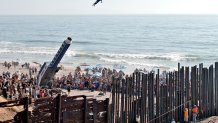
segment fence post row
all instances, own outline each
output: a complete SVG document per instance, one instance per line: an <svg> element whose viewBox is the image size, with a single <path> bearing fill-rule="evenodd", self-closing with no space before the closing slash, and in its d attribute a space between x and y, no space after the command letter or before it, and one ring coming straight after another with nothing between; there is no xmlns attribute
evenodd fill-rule
<svg viewBox="0 0 218 123"><path fill-rule="evenodd" d="M140 119L140 123L150 123L169 122L173 119L182 123L184 119L184 108L191 109L196 104L199 108L199 118L204 118L215 115L218 115L218 62L216 62L215 67L212 65L208 68L203 67L203 63L191 67L191 71L189 66L180 66L180 62L178 65L178 70L170 72L162 73L160 74L158 69L156 74L152 72L146 73L140 72L136 72L132 74L132 76L126 78L121 81L116 80L119 78L114 78L112 92L112 113L110 114L117 113L113 115L116 123L119 121L122 123L130 122L136 122L137 119ZM191 110L189 110L189 121L191 121L191 115ZM118 84L119 81L122 84ZM118 106L121 105L121 108ZM110 122L113 123L113 120ZM118 85L122 85L121 87ZM113 93L116 92L116 94Z"/></svg>
<svg viewBox="0 0 218 123"><path fill-rule="evenodd" d="M215 65L215 103L216 115L218 115L218 62L216 62Z"/></svg>

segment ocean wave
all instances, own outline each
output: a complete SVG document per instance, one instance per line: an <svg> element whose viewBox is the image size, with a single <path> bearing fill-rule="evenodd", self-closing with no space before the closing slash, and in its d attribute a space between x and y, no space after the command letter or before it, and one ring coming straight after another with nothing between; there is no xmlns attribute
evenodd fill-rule
<svg viewBox="0 0 218 123"><path fill-rule="evenodd" d="M51 55L56 53L58 49L57 48L53 48L39 47L18 47L14 46L16 47L9 47L0 49L0 53L2 54L3 53L8 54L12 53L13 54L34 54L32 55L36 54Z"/></svg>
<svg viewBox="0 0 218 123"><path fill-rule="evenodd" d="M25 54L40 55L54 55L56 54L58 50L57 48L53 48L39 47L35 48L37 47L20 48L18 47L15 47L11 48L4 48L0 50L0 54ZM66 56L73 57L78 57L93 58L100 58L94 54L90 53L81 52L72 50L67 50L65 54Z"/></svg>
<svg viewBox="0 0 218 123"><path fill-rule="evenodd" d="M19 50L15 51L13 50L9 50L5 49L7 50L2 50L1 49L0 54L4 53L5 54L11 54L9 53L16 54L34 54L47 55L51 55L56 54L51 52L45 51L25 51Z"/></svg>
<svg viewBox="0 0 218 123"><path fill-rule="evenodd" d="M125 62L129 65L132 65L138 67L140 66L141 67L156 68L160 68L169 69L169 67L167 67L161 64L152 64L148 63L134 62Z"/></svg>
<svg viewBox="0 0 218 123"><path fill-rule="evenodd" d="M105 62L114 63L126 63L126 60L122 60L114 59L105 58L101 57L103 58L98 59Z"/></svg>
<svg viewBox="0 0 218 123"><path fill-rule="evenodd" d="M6 44L12 44L14 42L6 41L0 41L0 43L1 45Z"/></svg>
<svg viewBox="0 0 218 123"><path fill-rule="evenodd" d="M102 53L96 53L96 55L98 55L102 57L112 58L123 59L142 59L157 60L163 60L178 61L183 61L194 60L198 59L198 57L194 55L186 55L178 53L174 53L158 54L151 55L141 54L118 54Z"/></svg>
<svg viewBox="0 0 218 123"><path fill-rule="evenodd" d="M65 55L71 57L82 57L89 58L98 59L105 62L114 63L123 63L130 60L148 60L167 61L177 61L175 62L184 61L189 61L198 60L199 58L198 56L194 55L189 55L181 53L172 53L154 54L149 55L145 54L122 54L104 53L99 53L85 52L70 50L68 50ZM54 55L57 53L58 49L58 48L39 47L9 47L5 48L1 48L0 51L1 55L3 53L9 53L30 54L35 54L50 55ZM7 44L10 45L12 44Z"/></svg>
<svg viewBox="0 0 218 123"><path fill-rule="evenodd" d="M61 43L59 44L63 43L63 41L49 40L42 40L38 39L40 40L22 40L23 42L27 42L30 43L28 42L36 43L34 42L41 43ZM92 42L84 41L73 41L73 43L74 43L78 44L76 43L81 44L88 44Z"/></svg>
<svg viewBox="0 0 218 123"><path fill-rule="evenodd" d="M125 60L117 59L104 58L100 58L100 60L108 63L111 63L119 65L136 66L134 67L138 68L136 67L152 68L151 69L155 68L166 69L170 69L170 68L161 64L154 64L142 62L134 62Z"/></svg>
<svg viewBox="0 0 218 123"><path fill-rule="evenodd" d="M60 40L61 41L51 40L44 40L38 39L40 40L21 40L21 42L24 41L22 42L31 43L37 43L35 42L40 43L50 43L61 44L64 42ZM72 43L75 44L82 44L80 45L87 44L103 44L105 43L97 42L84 41L78 40L73 40Z"/></svg>
<svg viewBox="0 0 218 123"><path fill-rule="evenodd" d="M100 60L105 62L117 64L124 64L138 67L142 67L157 68L162 68L169 69L169 68L163 65L159 64L153 64L141 62L131 62L126 60L116 59L104 58L100 58Z"/></svg>
<svg viewBox="0 0 218 123"><path fill-rule="evenodd" d="M21 45L23 43L10 41L5 41L1 40L0 43L0 48L3 47L7 47L11 46L9 47L17 45Z"/></svg>
<svg viewBox="0 0 218 123"><path fill-rule="evenodd" d="M89 58L93 58L98 59L100 58L96 55L92 53L89 53L77 51L68 50L66 53L67 56L80 57Z"/></svg>
<svg viewBox="0 0 218 123"><path fill-rule="evenodd" d="M40 40L21 40L21 42L32 43L37 43L35 42L40 43L62 43L62 41L58 41L48 40L42 40L38 39Z"/></svg>

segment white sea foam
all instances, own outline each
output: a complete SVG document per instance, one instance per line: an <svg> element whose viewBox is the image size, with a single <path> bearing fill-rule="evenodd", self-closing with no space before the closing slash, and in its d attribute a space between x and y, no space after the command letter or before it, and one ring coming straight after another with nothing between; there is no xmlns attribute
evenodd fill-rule
<svg viewBox="0 0 218 123"><path fill-rule="evenodd" d="M0 45L2 46L3 45L12 44L14 42L6 41L0 41Z"/></svg>
<svg viewBox="0 0 218 123"><path fill-rule="evenodd" d="M194 60L198 58L199 57L188 55L187 55L179 53L174 53L158 54L154 54L150 55L144 54L119 54L103 53L95 53L98 55L103 57L114 58L123 59L121 58L126 59L144 59L159 60L166 60L175 61L179 61Z"/></svg>
<svg viewBox="0 0 218 123"><path fill-rule="evenodd" d="M113 63L126 63L126 60L121 60L115 59L105 58L101 57L99 60L106 62Z"/></svg>
<svg viewBox="0 0 218 123"><path fill-rule="evenodd" d="M69 50L64 54L67 56L76 56L77 55L75 51Z"/></svg>
<svg viewBox="0 0 218 123"><path fill-rule="evenodd" d="M128 65L131 65L137 67L135 68L139 67L140 69L140 67L145 68L152 69L156 68L161 69L166 69L166 70L171 68L165 66L161 64L155 64L147 63L133 62L127 62Z"/></svg>
<svg viewBox="0 0 218 123"><path fill-rule="evenodd" d="M132 60L136 61L137 60L148 60L167 61L177 61L175 62L182 61L189 61L198 59L198 57L193 55L189 55L180 53L172 53L154 54L123 54L105 53L91 53L76 51L73 50L69 50L66 52L66 56L73 57L84 57L96 59L106 62L113 63L126 63L126 61ZM22 54L32 54L53 55L58 51L58 48L39 47L12 47L14 46L0 49L0 54L5 53L13 53L13 54L17 53Z"/></svg>
<svg viewBox="0 0 218 123"><path fill-rule="evenodd" d="M9 47L7 48L1 49L0 51L1 55L2 53L7 54L11 54L9 53L15 54L19 54L17 53L22 54L34 54L32 55L36 54L51 55L55 54L57 51L57 49L51 49L43 47L37 47L39 48L33 47L21 47L23 48L19 47Z"/></svg>

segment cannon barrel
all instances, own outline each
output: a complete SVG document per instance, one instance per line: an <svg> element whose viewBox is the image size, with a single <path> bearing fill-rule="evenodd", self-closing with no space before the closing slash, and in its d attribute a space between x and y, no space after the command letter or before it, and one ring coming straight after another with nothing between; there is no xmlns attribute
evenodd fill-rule
<svg viewBox="0 0 218 123"><path fill-rule="evenodd" d="M55 75L59 70L60 68L59 69L58 65L63 57L67 50L71 44L72 43L72 39L69 37L65 40L64 41L59 49L51 62L44 62L44 63L41 68L38 74L37 78L37 82L38 86L47 86L50 81Z"/></svg>

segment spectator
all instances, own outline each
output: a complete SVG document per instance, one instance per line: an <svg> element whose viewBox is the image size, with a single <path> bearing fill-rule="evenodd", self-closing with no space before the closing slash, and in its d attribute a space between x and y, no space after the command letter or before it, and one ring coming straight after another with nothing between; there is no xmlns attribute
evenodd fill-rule
<svg viewBox="0 0 218 123"><path fill-rule="evenodd" d="M184 111L184 122L187 123L188 123L188 108L185 108Z"/></svg>
<svg viewBox="0 0 218 123"><path fill-rule="evenodd" d="M196 120L198 113L198 108L195 104L192 109L193 118L192 122L193 120L193 123L194 123L198 122Z"/></svg>

